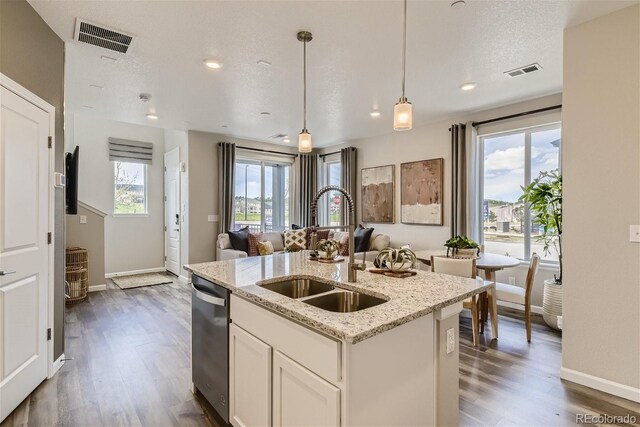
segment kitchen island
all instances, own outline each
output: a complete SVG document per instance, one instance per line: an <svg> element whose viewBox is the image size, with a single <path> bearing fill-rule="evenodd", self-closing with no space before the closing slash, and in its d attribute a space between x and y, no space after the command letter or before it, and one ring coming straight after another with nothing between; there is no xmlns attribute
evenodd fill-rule
<svg viewBox="0 0 640 427"><path fill-rule="evenodd" d="M458 315L464 299L487 290L492 285L480 279L474 280L422 271L409 278L394 278L368 272L359 272L356 283L347 282L347 262L330 264L307 260L308 254L304 252L189 265L185 267L195 276L230 290L229 365L229 421L235 425L456 425L458 415ZM344 297L351 297L357 303L349 305ZM295 285L300 288L298 293L290 291ZM357 311L343 312L346 307Z"/></svg>

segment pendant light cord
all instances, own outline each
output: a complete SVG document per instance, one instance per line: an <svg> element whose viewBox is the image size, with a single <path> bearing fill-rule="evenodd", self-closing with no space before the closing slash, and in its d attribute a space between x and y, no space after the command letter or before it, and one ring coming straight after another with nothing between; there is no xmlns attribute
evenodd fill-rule
<svg viewBox="0 0 640 427"><path fill-rule="evenodd" d="M307 42L308 41L304 40L303 45L303 59L304 63L303 68L303 75L304 95L304 99L303 103L304 107L304 117L303 121L304 123L303 126L305 132L306 130L306 126L307 110L306 106L307 102L307 98L306 77L306 46Z"/></svg>
<svg viewBox="0 0 640 427"><path fill-rule="evenodd" d="M402 100L404 101L406 100L405 93L405 86L406 52L407 30L407 0L404 0L404 11L403 42L402 71Z"/></svg>

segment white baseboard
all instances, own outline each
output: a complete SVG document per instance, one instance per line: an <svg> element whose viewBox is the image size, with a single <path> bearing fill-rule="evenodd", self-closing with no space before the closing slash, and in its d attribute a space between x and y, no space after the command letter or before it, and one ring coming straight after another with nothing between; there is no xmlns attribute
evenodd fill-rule
<svg viewBox="0 0 640 427"><path fill-rule="evenodd" d="M158 267L156 268L144 269L138 270L119 272L113 273L109 273L105 274L105 278L109 279L110 278L122 276L134 275L139 274L159 272L165 272L167 268L163 267Z"/></svg>
<svg viewBox="0 0 640 427"><path fill-rule="evenodd" d="M48 378L52 378L57 372L64 364L65 356L64 352L52 365L52 368L51 373Z"/></svg>
<svg viewBox="0 0 640 427"><path fill-rule="evenodd" d="M96 285L88 286L88 287L87 291L90 292L103 291L107 289L106 284L102 284L100 285Z"/></svg>
<svg viewBox="0 0 640 427"><path fill-rule="evenodd" d="M640 388L636 388L601 378L563 367L560 368L560 378L572 382L629 400L640 403Z"/></svg>
<svg viewBox="0 0 640 427"><path fill-rule="evenodd" d="M188 277L181 275L178 278L180 281L181 282L185 284L189 284L190 280Z"/></svg>
<svg viewBox="0 0 640 427"><path fill-rule="evenodd" d="M511 308L520 311L524 312L524 306L522 305L512 303L504 301L498 301L497 303L499 307L500 306ZM531 308L532 313L541 314L543 314L543 310L542 307L532 305Z"/></svg>

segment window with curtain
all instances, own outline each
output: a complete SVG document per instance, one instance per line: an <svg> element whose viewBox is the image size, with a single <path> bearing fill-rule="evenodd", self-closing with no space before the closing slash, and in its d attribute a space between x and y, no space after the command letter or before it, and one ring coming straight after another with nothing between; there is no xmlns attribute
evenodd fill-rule
<svg viewBox="0 0 640 427"><path fill-rule="evenodd" d="M321 210L319 217L321 225L326 226L336 226L342 224L342 195L338 192L330 192L323 197L319 206ZM341 166L340 153L322 157L321 183L321 187L329 185L341 186Z"/></svg>
<svg viewBox="0 0 640 427"><path fill-rule="evenodd" d="M270 160L238 155L235 165L235 196L234 217L236 230L248 226L252 232L271 231L281 231L288 228L291 224L292 200L291 194L292 170L292 162L281 160Z"/></svg>
<svg viewBox="0 0 640 427"><path fill-rule="evenodd" d="M561 128L559 123L518 130L514 130L480 137L480 170L482 187L481 191L483 203L480 218L482 222L482 238L486 252L509 255L527 261L534 251L543 257L543 245L538 238L541 230L532 214L523 203L517 201L522 194L522 186L526 186L543 171L561 170ZM543 258L548 262L557 262L557 254L553 252Z"/></svg>

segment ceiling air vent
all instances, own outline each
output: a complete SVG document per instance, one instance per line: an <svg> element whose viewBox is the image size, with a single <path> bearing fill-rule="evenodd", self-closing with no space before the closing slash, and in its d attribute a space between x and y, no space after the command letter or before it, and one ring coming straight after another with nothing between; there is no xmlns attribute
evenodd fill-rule
<svg viewBox="0 0 640 427"><path fill-rule="evenodd" d="M538 63L534 63L528 65L504 72L504 74L510 77L514 77L534 72L542 69L542 68Z"/></svg>
<svg viewBox="0 0 640 427"><path fill-rule="evenodd" d="M74 37L75 40L110 50L122 53L127 53L132 42L133 36L115 30L106 28L80 19L76 19L76 25Z"/></svg>
<svg viewBox="0 0 640 427"><path fill-rule="evenodd" d="M284 138L288 135L280 133L278 134L276 134L269 136L269 139L279 139Z"/></svg>

